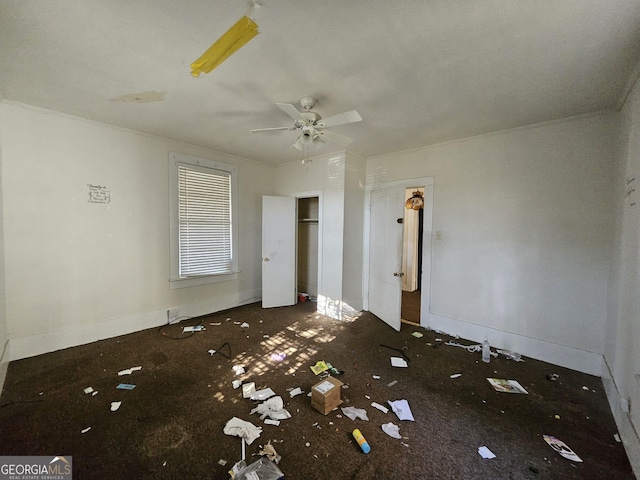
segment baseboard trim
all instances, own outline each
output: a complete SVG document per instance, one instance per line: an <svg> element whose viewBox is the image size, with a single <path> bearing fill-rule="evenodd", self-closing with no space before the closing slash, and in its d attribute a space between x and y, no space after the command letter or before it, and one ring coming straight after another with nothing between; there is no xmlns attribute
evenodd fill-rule
<svg viewBox="0 0 640 480"><path fill-rule="evenodd" d="M178 318L185 317L195 317L209 314L236 307L246 303L246 299L261 299L261 289L255 289L209 300L171 307L164 309L82 325L63 328L40 334L11 338L9 342L10 360L13 361L110 338L160 326L167 323L167 310L171 308L177 310Z"/></svg>
<svg viewBox="0 0 640 480"><path fill-rule="evenodd" d="M418 323L413 321L407 320L401 318L401 323L407 324L410 325L417 327L418 327L422 326Z"/></svg>
<svg viewBox="0 0 640 480"><path fill-rule="evenodd" d="M622 397L619 392L605 356L601 375L602 381L607 398L615 421L618 428L619 435L624 446L631 465L636 478L640 478L640 439L636 430L627 412L622 411L621 404Z"/></svg>
<svg viewBox="0 0 640 480"><path fill-rule="evenodd" d="M1 395L6 377L7 372L10 359L10 347L9 340L6 340L2 350L2 354L0 356L0 395Z"/></svg>
<svg viewBox="0 0 640 480"><path fill-rule="evenodd" d="M424 324L424 316L421 323L423 327L448 333L466 339L481 343L486 335L492 347L515 352L525 356L592 375L601 376L603 361L603 355L585 350L503 331L485 326L478 325L451 318L429 313Z"/></svg>

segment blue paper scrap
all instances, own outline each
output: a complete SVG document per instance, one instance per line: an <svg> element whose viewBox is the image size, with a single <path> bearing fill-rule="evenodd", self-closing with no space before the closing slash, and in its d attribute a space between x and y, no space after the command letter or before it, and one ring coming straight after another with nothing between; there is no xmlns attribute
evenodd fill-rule
<svg viewBox="0 0 640 480"><path fill-rule="evenodd" d="M115 388L119 389L128 390L133 390L136 386L137 385L129 384L120 384Z"/></svg>

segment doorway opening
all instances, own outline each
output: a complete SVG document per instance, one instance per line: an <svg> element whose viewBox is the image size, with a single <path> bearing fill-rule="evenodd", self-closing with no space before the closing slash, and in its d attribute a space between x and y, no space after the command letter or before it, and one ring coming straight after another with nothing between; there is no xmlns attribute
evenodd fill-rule
<svg viewBox="0 0 640 480"><path fill-rule="evenodd" d="M405 209L403 219L402 271L403 272L402 283L401 316L402 322L418 326L420 325L421 294L423 242L424 208L424 187L405 188Z"/></svg>
<svg viewBox="0 0 640 480"><path fill-rule="evenodd" d="M298 214L297 271L297 283L298 301L316 300L318 293L319 263L319 197L315 196L311 197L298 198L297 210Z"/></svg>

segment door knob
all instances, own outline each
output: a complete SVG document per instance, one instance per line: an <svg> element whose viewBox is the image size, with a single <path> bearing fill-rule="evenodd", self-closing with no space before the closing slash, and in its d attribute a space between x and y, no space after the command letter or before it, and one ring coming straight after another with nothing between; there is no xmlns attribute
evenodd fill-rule
<svg viewBox="0 0 640 480"><path fill-rule="evenodd" d="M269 262L269 258L268 257L264 257L263 260L265 262Z"/></svg>
<svg viewBox="0 0 640 480"><path fill-rule="evenodd" d="M403 277L404 275L404 273L402 272L394 272L393 275L397 277Z"/></svg>

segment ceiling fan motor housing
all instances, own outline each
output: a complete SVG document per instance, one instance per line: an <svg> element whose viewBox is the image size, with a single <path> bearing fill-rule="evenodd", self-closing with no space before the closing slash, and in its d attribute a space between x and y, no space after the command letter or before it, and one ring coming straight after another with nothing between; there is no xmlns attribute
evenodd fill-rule
<svg viewBox="0 0 640 480"><path fill-rule="evenodd" d="M306 96L301 98L299 102L303 108L303 109L307 111L312 109L316 104L319 101L315 98L310 96Z"/></svg>
<svg viewBox="0 0 640 480"><path fill-rule="evenodd" d="M304 122L299 120L295 122L295 126L304 130L305 126L309 127L311 126L315 126L317 122L321 119L320 115L314 112L304 111L299 114L304 118Z"/></svg>

